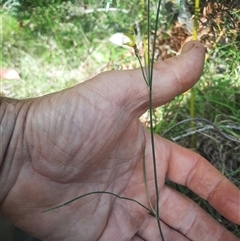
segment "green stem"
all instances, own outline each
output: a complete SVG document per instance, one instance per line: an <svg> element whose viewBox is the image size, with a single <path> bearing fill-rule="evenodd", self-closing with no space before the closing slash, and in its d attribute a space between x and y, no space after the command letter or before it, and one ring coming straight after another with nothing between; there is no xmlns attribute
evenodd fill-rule
<svg viewBox="0 0 240 241"><path fill-rule="evenodd" d="M150 0L148 0L147 13L147 37L148 41L147 48L148 52L147 50L147 63L148 63L146 71L147 71L146 75L147 75L149 85L150 83L150 70L151 72L150 65L150 31L151 33L150 26L150 15L149 17L150 11Z"/></svg>
<svg viewBox="0 0 240 241"><path fill-rule="evenodd" d="M198 24L198 20L199 6L200 2L199 0L195 0L195 6L194 21L193 38L193 40L197 40ZM190 117L193 118L195 117L195 97L194 86L191 90L190 107ZM191 140L191 146L194 150L196 146L196 136L194 135L192 135ZM193 122L190 123L190 128L193 129L194 129L195 125L195 123Z"/></svg>
<svg viewBox="0 0 240 241"><path fill-rule="evenodd" d="M77 200L90 195L97 194L106 194L114 196L120 199L126 200L137 203L139 205L145 209L151 214L153 215L152 210L151 210L138 201L134 199L126 197L123 197L113 193L106 191L95 191L93 192L87 193L77 197L60 205L56 206L52 208L47 209L42 211L42 213L48 212L59 208L62 207L63 207Z"/></svg>
<svg viewBox="0 0 240 241"><path fill-rule="evenodd" d="M152 85L153 75L154 55L154 51L156 46L156 42L158 26L160 9L161 4L161 0L159 0L158 3L156 19L155 23L154 36L151 63L149 69L149 101L150 121L151 136L152 154L153 158L154 176L155 183L156 203L156 217L159 217L159 192L158 185L157 168L156 159L155 148L154 135L153 116L153 107L152 103L153 99L152 94ZM149 16L150 10L149 5L150 7L150 0L148 0L148 46L150 42L150 25L150 21ZM161 239L164 241L164 239L159 218L156 218L160 234ZM149 57L149 52L150 48L148 48L148 55Z"/></svg>
<svg viewBox="0 0 240 241"><path fill-rule="evenodd" d="M144 147L143 156L143 167L144 177L144 181L147 197L148 201L153 214L154 214L155 217L156 215L156 213L152 205L150 196L148 187L147 182L147 178L146 167L145 152L145 148L147 147Z"/></svg>
<svg viewBox="0 0 240 241"><path fill-rule="evenodd" d="M141 68L142 74L146 84L148 85L146 86L149 86L148 79L147 81L147 76L145 75L143 66L140 59L138 53L137 55L135 51L135 54L139 62Z"/></svg>

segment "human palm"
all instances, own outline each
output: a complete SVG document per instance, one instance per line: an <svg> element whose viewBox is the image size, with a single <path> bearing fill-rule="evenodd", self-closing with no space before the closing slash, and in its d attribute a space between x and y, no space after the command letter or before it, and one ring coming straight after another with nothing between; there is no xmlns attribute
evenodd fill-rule
<svg viewBox="0 0 240 241"><path fill-rule="evenodd" d="M1 208L5 214L21 228L44 240L151 240L160 240L156 219L144 208L135 202L119 198L109 193L136 200L150 209L148 198L144 181L143 158L146 162L147 180L151 202L155 206L156 200L154 185L150 135L138 118L148 107L148 89L141 75L140 70L106 72L84 83L64 91L28 101L25 105L27 109L22 140L24 161L20 169L16 182L4 201ZM191 201L164 184L166 178L187 186L208 201L225 216L234 222L240 222L236 214L236 208L239 191L222 176L205 160L196 154L155 135L155 142L160 202L160 218L162 222L163 232L166 240L203 240L201 235L206 234L205 240L238 240L226 231ZM153 98L155 106L162 105L189 88L196 82L202 71L204 55L202 46L196 42L191 42L185 48L185 53L177 57L155 65L154 76ZM91 193L95 192L65 206L55 210L43 213L41 211L64 203L81 195ZM231 207L224 205L231 203Z"/></svg>

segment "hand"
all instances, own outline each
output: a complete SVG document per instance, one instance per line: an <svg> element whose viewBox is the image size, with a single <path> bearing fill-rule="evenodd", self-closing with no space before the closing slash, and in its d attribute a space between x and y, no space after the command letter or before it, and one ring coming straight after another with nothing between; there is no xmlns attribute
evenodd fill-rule
<svg viewBox="0 0 240 241"><path fill-rule="evenodd" d="M156 200L154 187L150 135L138 119L148 108L148 89L143 79L140 68L134 70L105 72L86 82L69 89L42 97L18 103L20 106L11 140L0 173L4 176L3 199L1 203L1 212L16 225L34 236L46 241L55 240L59 241L72 240L92 241L123 240L160 240L156 219L144 208L133 202L117 198L107 194L94 194L87 196L58 209L44 213L42 211L68 201L78 196L95 191L105 191L136 200L149 208L143 176L143 167L144 147L149 193L152 204ZM166 178L188 187L197 194L210 202L213 207L233 222L240 224L239 209L239 190L203 158L197 154L155 135L155 141L160 203L160 216L165 240L197 240L202 241L239 240L215 221L196 204L191 200L164 184ZM201 75L204 61L204 47L196 41L186 44L181 55L155 64L153 80L153 106L163 105L192 86Z"/></svg>

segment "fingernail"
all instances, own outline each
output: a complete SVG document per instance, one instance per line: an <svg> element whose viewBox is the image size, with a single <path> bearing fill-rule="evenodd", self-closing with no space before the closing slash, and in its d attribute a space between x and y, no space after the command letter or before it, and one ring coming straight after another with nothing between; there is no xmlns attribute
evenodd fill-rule
<svg viewBox="0 0 240 241"><path fill-rule="evenodd" d="M183 47L181 53L186 53L194 47L196 41L189 41L191 42L187 42Z"/></svg>

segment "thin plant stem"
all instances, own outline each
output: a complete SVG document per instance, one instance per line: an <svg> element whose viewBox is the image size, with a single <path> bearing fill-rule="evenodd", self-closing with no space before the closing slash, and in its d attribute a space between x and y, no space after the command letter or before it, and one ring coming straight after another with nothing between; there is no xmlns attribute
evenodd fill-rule
<svg viewBox="0 0 240 241"><path fill-rule="evenodd" d="M149 86L148 79L146 75L145 74L144 69L139 56L138 53L137 54L135 50L135 54L137 58L140 65L140 66L142 73L144 79L147 86Z"/></svg>
<svg viewBox="0 0 240 241"><path fill-rule="evenodd" d="M148 49L146 35L147 18L147 14L145 5L145 0L142 0L142 20L143 18L142 23L143 21L142 34L143 45L144 53L144 62L145 66L148 66L149 64ZM148 69L144 70L147 71L147 70Z"/></svg>
<svg viewBox="0 0 240 241"><path fill-rule="evenodd" d="M200 1L199 0L195 0L195 4L194 21L193 36L193 40L197 40L198 36L197 37L198 29L198 17ZM195 87L191 88L190 107L190 117L193 118L195 117L195 93L194 88ZM191 140L191 147L194 148L196 147L196 142L195 135L192 135ZM193 129L194 129L195 125L195 123L193 122L190 123L190 128Z"/></svg>
<svg viewBox="0 0 240 241"><path fill-rule="evenodd" d="M192 87L190 91L191 95L190 100L190 118L194 118L195 116L195 96L194 87ZM194 150L195 149L196 143L195 135L192 135L191 138L191 146ZM190 129L194 129L195 128L195 124L194 122L190 122Z"/></svg>
<svg viewBox="0 0 240 241"><path fill-rule="evenodd" d="M150 30L151 32L150 27L150 15L149 17L150 11L150 0L148 0L147 7L147 37L148 41L147 48L147 60L146 62L148 63L147 67L147 71L146 69L147 73L146 73L148 80L149 85L150 83L150 70L151 70L150 66L149 62L150 64Z"/></svg>
<svg viewBox="0 0 240 241"><path fill-rule="evenodd" d="M144 147L143 164L144 180L145 187L148 201L153 214L154 214L155 217L156 215L156 213L152 205L149 193L149 191L147 183L147 177L146 168L145 153L145 148L147 147Z"/></svg>
<svg viewBox="0 0 240 241"><path fill-rule="evenodd" d="M195 0L195 4L194 19L194 23L193 36L193 40L197 40L198 32L198 22L199 10L200 2L199 0Z"/></svg>
<svg viewBox="0 0 240 241"><path fill-rule="evenodd" d="M126 197L120 196L111 192L105 191L95 191L91 192L81 195L62 204L48 209L42 211L42 213L48 212L65 206L77 200L91 195L98 194L105 194L114 196L120 199L126 200L129 201L134 202L139 205L145 209L151 214L155 216L151 209L150 209L138 201L134 199Z"/></svg>
<svg viewBox="0 0 240 241"><path fill-rule="evenodd" d="M158 187L157 166L156 161L155 146L154 137L153 116L153 107L152 103L153 99L152 92L153 69L154 61L154 52L156 44L156 40L158 27L160 8L161 4L161 0L158 1L157 13L156 16L154 34L151 62L149 58L150 54L150 50L149 46L150 42L150 19L149 15L150 11L150 0L148 0L148 57L149 63L152 62L148 65L149 75L149 102L150 122L151 139L152 153L153 160L154 174L154 179L156 198L156 217L159 217L159 192ZM156 218L160 234L161 239L164 241L164 239L159 218Z"/></svg>

